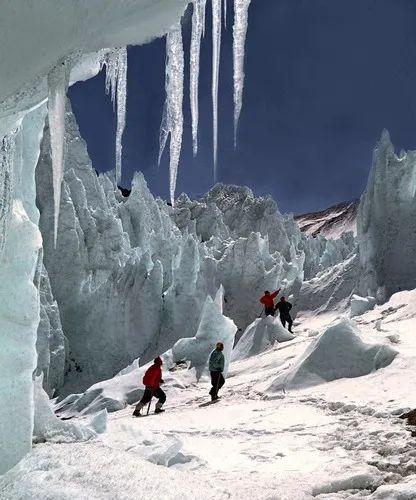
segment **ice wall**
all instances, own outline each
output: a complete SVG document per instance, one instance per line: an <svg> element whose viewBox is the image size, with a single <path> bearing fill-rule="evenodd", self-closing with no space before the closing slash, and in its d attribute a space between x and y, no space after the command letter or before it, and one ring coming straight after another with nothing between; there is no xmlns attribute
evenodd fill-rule
<svg viewBox="0 0 416 500"><path fill-rule="evenodd" d="M38 293L33 281L35 274L39 250L41 246L41 237L37 225L38 214L35 208L35 195L34 170L39 152L39 142L45 116L45 107L43 106L27 114L13 134L8 137L10 146L7 153L13 176L13 183L3 184L2 205L9 204L11 208L2 213L2 218L8 216L7 233L3 233L3 251L0 262L0 334L1 340L0 361L0 421L1 425L0 438L0 475L19 461L22 456L30 450L31 446L33 422L33 394L32 373L36 364L36 356L35 347L37 326L39 321L39 300Z"/></svg>
<svg viewBox="0 0 416 500"><path fill-rule="evenodd" d="M402 152L398 157L395 153L388 132L384 131L373 155L373 165L369 177L366 190L361 198L358 212L357 227L361 273L359 288L360 296L375 296L379 302L385 302L394 292L416 288L416 151Z"/></svg>
<svg viewBox="0 0 416 500"><path fill-rule="evenodd" d="M49 278L43 263L43 252L40 252L34 283L39 292L40 298L40 319L37 331L36 347L37 359L36 376L42 375L43 385L46 392L49 396L53 396L56 391L60 389L63 384L66 358L66 340L62 328L58 306L53 297L50 286Z"/></svg>
<svg viewBox="0 0 416 500"><path fill-rule="evenodd" d="M10 152L10 143L17 153L7 152L7 165L12 165L13 186L3 167L0 194L2 206L7 210L0 212L3 250L0 263L1 299L0 317L2 336L2 350L0 357L1 392L0 473L12 466L30 449L33 423L33 394L32 373L36 366L35 349L36 332L39 321L39 293L33 282L41 240L37 225L37 212L35 204L34 171L38 155L45 110L44 106L38 107L48 96L47 76L58 61L70 59L73 67L70 80L74 81L92 76L99 70L101 56L99 51L104 48L142 43L167 32L170 26L179 19L186 5L187 0L127 0L121 3L114 0L93 0L75 5L64 0L51 1L47 0L35 1L18 0L2 4L0 39L0 65L3 69L0 75L0 145ZM2 168L6 162L1 158ZM5 239L3 230L8 231Z"/></svg>

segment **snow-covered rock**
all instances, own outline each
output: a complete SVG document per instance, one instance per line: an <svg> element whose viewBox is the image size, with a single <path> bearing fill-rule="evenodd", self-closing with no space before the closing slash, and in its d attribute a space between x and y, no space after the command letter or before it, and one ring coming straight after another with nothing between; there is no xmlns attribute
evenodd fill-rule
<svg viewBox="0 0 416 500"><path fill-rule="evenodd" d="M299 225L300 229L307 234L315 237L321 235L331 239L336 239L348 232L352 232L355 236L357 231L356 223L358 204L358 199L351 202L340 203L318 212L307 213L295 216L295 219Z"/></svg>
<svg viewBox="0 0 416 500"><path fill-rule="evenodd" d="M278 343L292 340L296 337L286 330L281 323L280 319L269 316L262 318L258 318L250 325L247 328L234 348L232 354L232 360L244 359L261 353Z"/></svg>
<svg viewBox="0 0 416 500"><path fill-rule="evenodd" d="M385 344L366 344L361 340L359 331L351 320L345 318L329 327L319 338L313 341L299 359L272 383L269 390L273 392L285 388L291 388L298 389L320 384L342 378L350 378L362 376L389 365L397 355L397 351Z"/></svg>

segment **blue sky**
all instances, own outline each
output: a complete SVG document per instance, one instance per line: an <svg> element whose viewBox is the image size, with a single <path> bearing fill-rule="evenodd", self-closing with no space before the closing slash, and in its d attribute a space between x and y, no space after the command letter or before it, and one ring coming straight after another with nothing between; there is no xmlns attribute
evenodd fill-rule
<svg viewBox="0 0 416 500"><path fill-rule="evenodd" d="M233 147L232 58L232 4L229 0L229 28L224 32L221 59L219 101L220 113L218 178L219 182L248 185L257 195L272 194L282 211L302 212L321 209L335 203L357 198L365 187L374 147L383 129L387 128L397 149L416 149L416 2L412 0L252 0L246 50L246 82L237 151ZM146 46L129 48L127 123L123 144L123 186L129 186L134 171L142 170L154 194L168 198L168 155L164 155L161 167L157 167L158 137L164 97L165 42L160 39ZM187 74L185 80L184 114L185 120L183 151L178 179L177 193L185 191L192 197L200 196L212 186L211 38L209 27L203 45L200 84L200 146L198 158L193 159L192 154ZM68 92L95 169L105 171L114 167L115 118L110 101L104 90L104 74L75 85ZM185 50L189 50L189 11L183 21Z"/></svg>

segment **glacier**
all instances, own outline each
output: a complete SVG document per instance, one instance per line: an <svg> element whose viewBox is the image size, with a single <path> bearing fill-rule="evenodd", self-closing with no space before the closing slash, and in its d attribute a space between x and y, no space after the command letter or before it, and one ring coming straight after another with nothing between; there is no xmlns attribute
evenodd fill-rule
<svg viewBox="0 0 416 500"><path fill-rule="evenodd" d="M188 2L182 0L129 0L120 4L107 0L74 7L64 1L30 3L20 0L3 5L0 40L6 49L0 55L1 67L14 69L0 74L0 260L2 347L0 355L1 396L0 474L14 466L31 448L34 432L39 440L53 440L66 432L75 439L95 436L97 428L104 428L104 412L87 430L63 424L54 418L44 391L50 396L70 394L68 406L88 412L100 409L121 409L138 398L137 380L154 354L165 353L167 365L176 371L182 360L196 368L196 378L203 377L207 353L215 337L226 335L226 358L249 364L256 353L266 357L286 339L278 321L258 320L260 306L257 299L265 290L283 286L285 295L293 297L296 315L305 312L318 317L330 313L356 314L359 294L367 302L360 325L379 313L377 331L383 332L382 320L404 306L394 293L416 288L415 247L415 151L397 155L386 132L376 149L367 188L359 203L356 240L350 232L336 239L311 238L301 232L293 217L282 215L271 197L256 198L247 187L216 185L198 201L182 195L175 199L175 184L182 131L183 57L179 20ZM125 198L116 187L120 174L125 105L126 45L141 43L168 32L167 107L176 117L162 130L170 135L174 151L170 182L172 206L152 196L141 173L135 174L131 194ZM96 175L65 95L66 85L95 75L115 48L122 51L121 75L111 77L111 91L116 92L118 121L116 144L116 174ZM320 383L353 373L359 375L389 366L397 354L385 342L402 341L397 333L391 330L377 349L363 345L353 324L344 322L326 331L296 365L285 372L292 388L309 388L312 373ZM213 105L214 165L216 170L217 131L217 103L222 3L214 1ZM332 334L358 358L365 357L365 371L339 370L333 378L333 360L322 360L333 346ZM239 115L243 88L242 50L246 27L246 10L236 20L235 103ZM194 148L196 153L198 44L204 29L204 2L199 2L200 18L196 20L192 87ZM192 369L173 383L193 385ZM375 308L392 297L393 311ZM283 382L279 377L269 392L275 397ZM209 331L211 317L215 317L218 331ZM316 363L323 365L323 371L315 373ZM120 381L120 393L110 392ZM238 2L245 10L250 2Z"/></svg>

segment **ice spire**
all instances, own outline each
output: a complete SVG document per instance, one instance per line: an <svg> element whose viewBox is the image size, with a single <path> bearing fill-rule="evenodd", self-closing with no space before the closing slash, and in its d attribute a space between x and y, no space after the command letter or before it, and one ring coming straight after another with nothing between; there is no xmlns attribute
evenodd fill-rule
<svg viewBox="0 0 416 500"><path fill-rule="evenodd" d="M64 147L65 125L65 106L66 94L70 70L70 63L67 59L57 64L48 74L48 115L50 135L53 178L54 202L54 245L56 249L61 193L61 187L63 175L64 163Z"/></svg>
<svg viewBox="0 0 416 500"><path fill-rule="evenodd" d="M218 139L218 94L219 72L221 37L221 35L222 0L212 0L212 42L213 46L212 63L212 92L213 114L213 154L214 176L214 182L216 182L217 176L217 161Z"/></svg>
<svg viewBox="0 0 416 500"><path fill-rule="evenodd" d="M200 56L201 43L205 22L205 14L206 0L193 0L193 6L192 29L190 53L190 99L192 122L193 155L196 156L198 149L198 133L199 111L198 104L199 82Z"/></svg>
<svg viewBox="0 0 416 500"><path fill-rule="evenodd" d="M106 71L106 93L111 95L112 104L114 109L117 104L117 118L116 141L115 149L116 163L116 183L120 183L121 177L122 151L122 138L125 126L127 86L127 51L126 46L114 49L107 54L105 59Z"/></svg>
<svg viewBox="0 0 416 500"><path fill-rule="evenodd" d="M244 66L245 44L248 22L248 11L251 0L234 0L234 15L233 38L234 80L234 145L236 148L237 142L237 137L238 123L242 107L244 80Z"/></svg>
<svg viewBox="0 0 416 500"><path fill-rule="evenodd" d="M15 154L15 137L17 132L15 129L0 140L0 257L2 256L4 248L12 210L13 190L14 181L13 180L13 166Z"/></svg>
<svg viewBox="0 0 416 500"><path fill-rule="evenodd" d="M180 156L182 143L183 123L183 90L184 68L184 59L181 28L180 21L171 29L166 38L166 79L165 83L166 95L161 126L160 135L159 165L166 145L167 139L170 133L170 197L172 205L174 205L174 201L178 167Z"/></svg>

